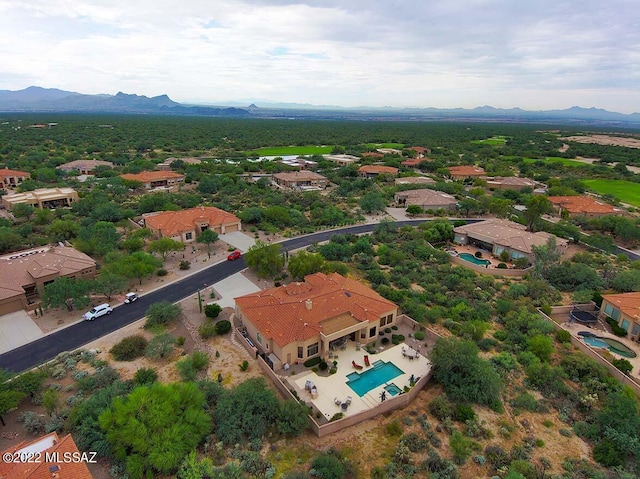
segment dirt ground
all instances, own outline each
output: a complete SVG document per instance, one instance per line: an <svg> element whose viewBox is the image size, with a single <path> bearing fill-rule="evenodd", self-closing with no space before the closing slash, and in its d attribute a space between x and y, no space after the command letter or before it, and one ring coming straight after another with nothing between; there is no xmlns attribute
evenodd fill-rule
<svg viewBox="0 0 640 479"><path fill-rule="evenodd" d="M575 142L615 146L621 146L631 148L640 148L640 139L631 137L618 137L607 135L586 135L582 136L577 136L563 137L558 139Z"/></svg>

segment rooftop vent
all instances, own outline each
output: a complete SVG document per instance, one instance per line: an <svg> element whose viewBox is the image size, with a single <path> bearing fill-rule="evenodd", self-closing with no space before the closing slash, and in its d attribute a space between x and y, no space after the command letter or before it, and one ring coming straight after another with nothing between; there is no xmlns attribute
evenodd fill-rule
<svg viewBox="0 0 640 479"><path fill-rule="evenodd" d="M307 310L311 310L313 306L312 300L311 299L307 299L305 302L305 305Z"/></svg>

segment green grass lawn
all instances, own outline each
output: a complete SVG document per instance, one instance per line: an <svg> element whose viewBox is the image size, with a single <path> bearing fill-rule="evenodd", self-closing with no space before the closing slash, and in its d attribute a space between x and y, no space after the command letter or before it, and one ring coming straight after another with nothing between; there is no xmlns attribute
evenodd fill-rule
<svg viewBox="0 0 640 479"><path fill-rule="evenodd" d="M484 144L492 146L502 146L506 143L507 139L507 137L503 136L494 136L492 137L487 139L479 140L475 140L471 141L471 143L476 144Z"/></svg>
<svg viewBox="0 0 640 479"><path fill-rule="evenodd" d="M364 145L369 149L372 150L379 148L404 149L404 144L396 143L368 143Z"/></svg>
<svg viewBox="0 0 640 479"><path fill-rule="evenodd" d="M261 156L274 156L297 155L316 155L329 154L333 150L333 146L319 146L310 145L306 146L294 146L272 147L259 148L250 152Z"/></svg>
<svg viewBox="0 0 640 479"><path fill-rule="evenodd" d="M544 159L523 158L524 163L534 163L538 161L542 161L545 163L559 163L565 166L570 166L574 167L579 166L592 167L589 164L578 161L565 158L557 157L548 157Z"/></svg>
<svg viewBox="0 0 640 479"><path fill-rule="evenodd" d="M599 194L606 195L608 194L613 196L622 202L638 207L640 207L640 184L628 181L622 180L596 179L583 180L582 182L589 188Z"/></svg>

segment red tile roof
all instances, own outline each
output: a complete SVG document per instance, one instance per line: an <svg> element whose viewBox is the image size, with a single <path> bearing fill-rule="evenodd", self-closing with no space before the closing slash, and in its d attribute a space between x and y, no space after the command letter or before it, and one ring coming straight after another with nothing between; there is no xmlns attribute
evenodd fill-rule
<svg viewBox="0 0 640 479"><path fill-rule="evenodd" d="M415 151L418 153L425 153L425 152L429 153L432 151L428 148L427 148L419 146L412 146L414 147L409 147L406 149Z"/></svg>
<svg viewBox="0 0 640 479"><path fill-rule="evenodd" d="M401 163L404 166L412 167L417 166L424 161L428 161L424 158L415 158L413 159L406 160Z"/></svg>
<svg viewBox="0 0 640 479"><path fill-rule="evenodd" d="M598 214L602 215L609 214L623 214L622 210L606 203L597 200L588 196L549 196L548 198L551 203L566 210L571 214Z"/></svg>
<svg viewBox="0 0 640 479"><path fill-rule="evenodd" d="M364 157L368 157L383 158L384 156L384 154L377 152L366 152L361 155Z"/></svg>
<svg viewBox="0 0 640 479"><path fill-rule="evenodd" d="M145 183L153 181L159 181L171 179L183 179L186 177L181 174L169 171L145 171L135 174L129 173L120 175L120 177L126 180L139 181Z"/></svg>
<svg viewBox="0 0 640 479"><path fill-rule="evenodd" d="M154 230L161 232L163 237L171 237L186 232L194 231L196 228L196 223L204 223L208 224L210 228L217 226L240 223L240 219L234 215L218 208L214 207L197 207L185 210L158 212L142 215L146 226Z"/></svg>
<svg viewBox="0 0 640 479"><path fill-rule="evenodd" d="M454 166L448 168L449 173L453 176L467 176L465 177L481 176L486 174L484 169L480 167L474 166L464 165L459 166Z"/></svg>
<svg viewBox="0 0 640 479"><path fill-rule="evenodd" d="M85 460L75 460L65 461L65 457L75 457L70 455L80 453L70 433L61 439L54 432L28 442L23 442L5 449L2 453L18 454L21 452L40 453L39 461L31 462L10 462L4 461L0 462L0 479L93 479ZM47 455L51 456L54 452L60 458L58 463L44 460ZM79 459L85 459L81 455Z"/></svg>
<svg viewBox="0 0 640 479"><path fill-rule="evenodd" d="M305 281L265 290L235 298L236 305L240 308L245 317L255 326L266 339L273 339L281 348L294 341L303 341L318 335L322 328L323 321L343 315L348 315L357 321L377 321L384 315L397 310L397 306L367 286L353 279L344 277L336 273L328 275L317 273L305 277Z"/></svg>
<svg viewBox="0 0 640 479"><path fill-rule="evenodd" d="M27 178L31 175L27 172L17 170L13 170L6 168L2 168L4 169L0 169L0 180L5 178L8 177L23 177Z"/></svg>
<svg viewBox="0 0 640 479"><path fill-rule="evenodd" d="M625 315L631 318L640 319L640 292L632 292L628 293L607 295L602 295L602 298L618 308Z"/></svg>
<svg viewBox="0 0 640 479"><path fill-rule="evenodd" d="M381 165L365 165L359 168L360 173L384 174L392 174L394 175L398 173L398 169L394 167L385 166Z"/></svg>

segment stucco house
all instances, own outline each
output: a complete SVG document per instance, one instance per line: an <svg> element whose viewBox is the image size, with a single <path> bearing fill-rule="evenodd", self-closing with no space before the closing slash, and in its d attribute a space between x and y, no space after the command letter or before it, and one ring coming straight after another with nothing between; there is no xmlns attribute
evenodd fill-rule
<svg viewBox="0 0 640 479"><path fill-rule="evenodd" d="M454 196L443 192L426 188L422 189L399 191L394 195L394 199L397 206L402 207L407 207L412 205L419 206L424 210L436 210L443 209L447 211L455 211L458 201Z"/></svg>
<svg viewBox="0 0 640 479"><path fill-rule="evenodd" d="M624 214L624 210L596 199L589 196L549 196L548 199L560 215L564 210L570 216L584 216L592 218L608 215L620 215Z"/></svg>
<svg viewBox="0 0 640 479"><path fill-rule="evenodd" d="M602 295L603 301L600 309L601 313L615 320L621 328L627 331L628 338L636 342L640 341L640 292L629 292L629 293Z"/></svg>
<svg viewBox="0 0 640 479"><path fill-rule="evenodd" d="M448 168L449 174L453 179L458 180L462 180L470 178L477 178L487 175L484 169L480 167L467 165L462 165L460 166L453 166Z"/></svg>
<svg viewBox="0 0 640 479"><path fill-rule="evenodd" d="M175 187L184 182L185 175L170 171L145 171L140 173L134 174L129 173L120 175L121 179L133 181L142 183L145 189L150 189L159 188L170 189Z"/></svg>
<svg viewBox="0 0 640 479"><path fill-rule="evenodd" d="M415 184L430 185L435 185L436 181L430 177L422 176L417 176L413 177L401 177L395 179L395 185L406 185L410 184L411 185Z"/></svg>
<svg viewBox="0 0 640 479"><path fill-rule="evenodd" d="M365 165L360 167L358 171L360 176L366 178L374 178L381 174L389 175L393 176L397 176L398 172L398 168L388 166L380 165Z"/></svg>
<svg viewBox="0 0 640 479"><path fill-rule="evenodd" d="M516 177L483 177L482 179L486 180L488 189L499 190L510 189L519 191L525 188L529 188L534 189L536 185L536 181L526 178Z"/></svg>
<svg viewBox="0 0 640 479"><path fill-rule="evenodd" d="M393 325L398 315L398 306L358 281L335 273L330 274L316 273L305 277L304 282L296 282L235 298L236 316L258 350L276 370L282 365L305 361L315 356L326 357L331 346L349 339L363 345L376 341L380 329Z"/></svg>
<svg viewBox="0 0 640 479"><path fill-rule="evenodd" d="M274 174L272 178L273 183L280 188L301 191L321 190L325 189L329 182L325 176L308 170L302 170L304 171L283 172Z"/></svg>
<svg viewBox="0 0 640 479"><path fill-rule="evenodd" d="M92 175L97 167L102 166L110 168L113 168L114 164L112 162L100 160L92 159L85 159L81 160L76 160L57 166L56 168L66 172L77 171L82 175Z"/></svg>
<svg viewBox="0 0 640 479"><path fill-rule="evenodd" d="M25 192L6 195L2 196L2 206L9 211L13 209L16 204L27 204L40 209L48 208L53 209L60 207L69 207L79 199L78 193L72 188L66 187L58 188L43 188Z"/></svg>
<svg viewBox="0 0 640 479"><path fill-rule="evenodd" d="M234 215L218 208L201 206L185 210L147 213L142 216L143 225L150 229L157 238L171 238L186 244L194 242L199 234L208 228L219 234L224 234L241 230L241 220Z"/></svg>
<svg viewBox="0 0 640 479"><path fill-rule="evenodd" d="M557 246L563 248L567 247L569 241L544 232L529 232L524 225L502 219L489 219L484 221L464 225L454 228L454 242L463 245L469 244L490 252L496 256L500 256L502 252L506 251L511 259L517 259L521 257L526 257L533 261L533 252L532 247L545 245L551 237L555 237Z"/></svg>
<svg viewBox="0 0 640 479"><path fill-rule="evenodd" d="M96 262L90 257L70 247L60 246L50 247L46 246L12 253L0 257L0 311L1 315L25 309L31 309L37 305L44 290L44 286L61 277L92 279L96 273Z"/></svg>
<svg viewBox="0 0 640 479"><path fill-rule="evenodd" d="M30 178L30 173L22 171L16 170L12 170L8 168L0 169L0 187L14 187L18 185L23 181Z"/></svg>
<svg viewBox="0 0 640 479"><path fill-rule="evenodd" d="M339 166L348 166L352 164L357 163L360 159L356 156L344 154L323 154L323 158L327 160L337 164Z"/></svg>

